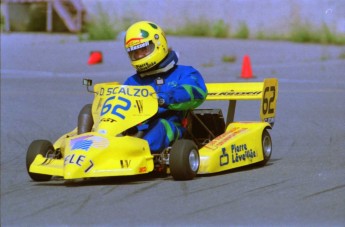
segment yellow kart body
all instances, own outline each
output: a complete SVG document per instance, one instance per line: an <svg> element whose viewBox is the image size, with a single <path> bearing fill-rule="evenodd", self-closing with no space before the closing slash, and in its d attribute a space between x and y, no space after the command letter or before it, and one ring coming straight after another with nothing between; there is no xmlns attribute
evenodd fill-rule
<svg viewBox="0 0 345 227"><path fill-rule="evenodd" d="M94 91L95 97L92 106L92 111L95 123L92 131L77 136L77 129L64 135L54 143L54 149L61 149L63 158L59 159L48 159L38 154L30 168L30 172L63 177L65 179L71 179L95 177L117 176L136 175L150 172L154 169L153 160L147 141L142 139L130 136L120 136L123 131L136 125L146 120L154 115L158 109L158 102L153 88L149 86L122 86L117 83L105 83L95 85Z"/></svg>
<svg viewBox="0 0 345 227"><path fill-rule="evenodd" d="M97 177L124 176L143 174L152 172L157 165L146 140L133 136L123 136L123 132L130 128L148 120L158 112L158 99L153 88L149 86L125 86L114 82L96 84L93 91L94 95L92 106L93 127L91 131L78 135L77 128L62 136L50 147L48 143L44 145L30 145L27 156L27 166L28 172L32 179L40 181L50 179L41 176L59 176L65 179L73 179ZM207 100L229 100L228 118L225 130L197 147L199 154L192 157L197 157L196 164L198 163L197 174L206 174L219 172L256 163L265 162L265 145L263 139L264 132L272 126L274 122L276 102L278 91L278 83L276 79L265 79L264 82L228 83L211 83L207 84L208 93ZM261 100L261 109L260 114L262 121L252 122L233 122L233 118L236 100ZM163 153L165 162L157 163L169 166L169 153ZM39 147L47 152L35 151Z"/></svg>

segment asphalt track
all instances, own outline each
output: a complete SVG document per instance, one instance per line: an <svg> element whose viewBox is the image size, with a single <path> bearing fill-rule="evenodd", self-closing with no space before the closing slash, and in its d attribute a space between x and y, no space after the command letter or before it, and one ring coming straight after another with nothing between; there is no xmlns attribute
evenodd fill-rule
<svg viewBox="0 0 345 227"><path fill-rule="evenodd" d="M173 181L171 177L159 178L151 175L136 177L101 179L69 184L59 179L45 183L32 182L26 173L25 164L26 151L32 140L41 139L56 140L59 136L75 127L80 108L93 99L81 84L82 77L89 77L96 82L111 81L122 81L133 72L120 42L78 42L75 36L31 34L1 34L1 226L200 226L227 225L284 226L344 226L345 218L345 60L338 56L345 53L345 47L281 42L230 40L215 39L170 37L170 43L180 54L180 64L190 64L198 68L208 82L246 81L240 78L242 57L246 54L250 55L252 68L256 77L249 81L260 81L267 77L277 77L279 81L279 92L276 123L271 133L273 144L273 154L267 166L260 168L248 168L206 176L198 176L195 180L182 182ZM239 103L235 120L258 120L259 111L257 102ZM101 50L105 59L102 64L89 67L86 63L91 50ZM237 56L236 63L227 63L222 61L222 56ZM221 109L225 103L216 103Z"/></svg>

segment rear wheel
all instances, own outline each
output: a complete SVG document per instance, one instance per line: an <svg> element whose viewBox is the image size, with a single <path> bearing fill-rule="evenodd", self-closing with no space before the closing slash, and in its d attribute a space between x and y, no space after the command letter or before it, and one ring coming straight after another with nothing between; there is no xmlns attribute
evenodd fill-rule
<svg viewBox="0 0 345 227"><path fill-rule="evenodd" d="M54 152L54 148L50 141L44 140L34 140L30 145L27 151L26 161L26 165L27 171L32 180L37 181L48 181L53 177L50 175L41 174L33 173L29 172L29 169L34 160L38 154L40 154L44 157L46 157L48 153L49 154L53 154Z"/></svg>
<svg viewBox="0 0 345 227"><path fill-rule="evenodd" d="M269 161L272 153L272 141L269 132L265 129L262 134L262 148L264 159L264 160L259 163L259 164L263 166L264 165Z"/></svg>
<svg viewBox="0 0 345 227"><path fill-rule="evenodd" d="M175 142L172 147L170 153L169 164L172 177L176 180L189 180L193 179L196 175L198 171L200 163L198 148L194 142L190 140L186 140L182 139Z"/></svg>

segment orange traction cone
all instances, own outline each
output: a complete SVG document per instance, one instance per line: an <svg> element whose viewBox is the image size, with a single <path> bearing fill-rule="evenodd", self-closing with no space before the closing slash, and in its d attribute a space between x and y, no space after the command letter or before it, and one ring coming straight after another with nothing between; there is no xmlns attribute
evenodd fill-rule
<svg viewBox="0 0 345 227"><path fill-rule="evenodd" d="M242 67L241 78L248 79L253 78L253 75L251 66L250 59L248 55L245 55L243 59L243 63Z"/></svg>
<svg viewBox="0 0 345 227"><path fill-rule="evenodd" d="M103 58L102 53L101 51L92 51L90 54L90 56L88 62L89 65L98 64L103 62Z"/></svg>

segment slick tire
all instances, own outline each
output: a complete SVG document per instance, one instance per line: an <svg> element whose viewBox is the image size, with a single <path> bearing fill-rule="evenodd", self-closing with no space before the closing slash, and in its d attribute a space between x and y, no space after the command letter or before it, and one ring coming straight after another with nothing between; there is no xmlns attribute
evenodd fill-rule
<svg viewBox="0 0 345 227"><path fill-rule="evenodd" d="M172 147L170 153L170 170L172 177L176 180L190 180L194 178L197 174L199 168L200 162L199 154L198 149L194 142L190 140L186 140L182 139L175 142Z"/></svg>
<svg viewBox="0 0 345 227"><path fill-rule="evenodd" d="M264 160L260 162L259 163L260 166L264 166L270 159L272 152L272 142L271 137L267 129L264 129L263 133L262 134L262 148Z"/></svg>
<svg viewBox="0 0 345 227"><path fill-rule="evenodd" d="M48 152L53 154L54 148L51 142L46 140L34 140L30 145L27 151L26 161L26 165L27 171L32 180L37 181L48 181L53 177L50 175L41 174L33 173L29 172L30 165L31 165L38 154L40 154L44 157L46 156Z"/></svg>

